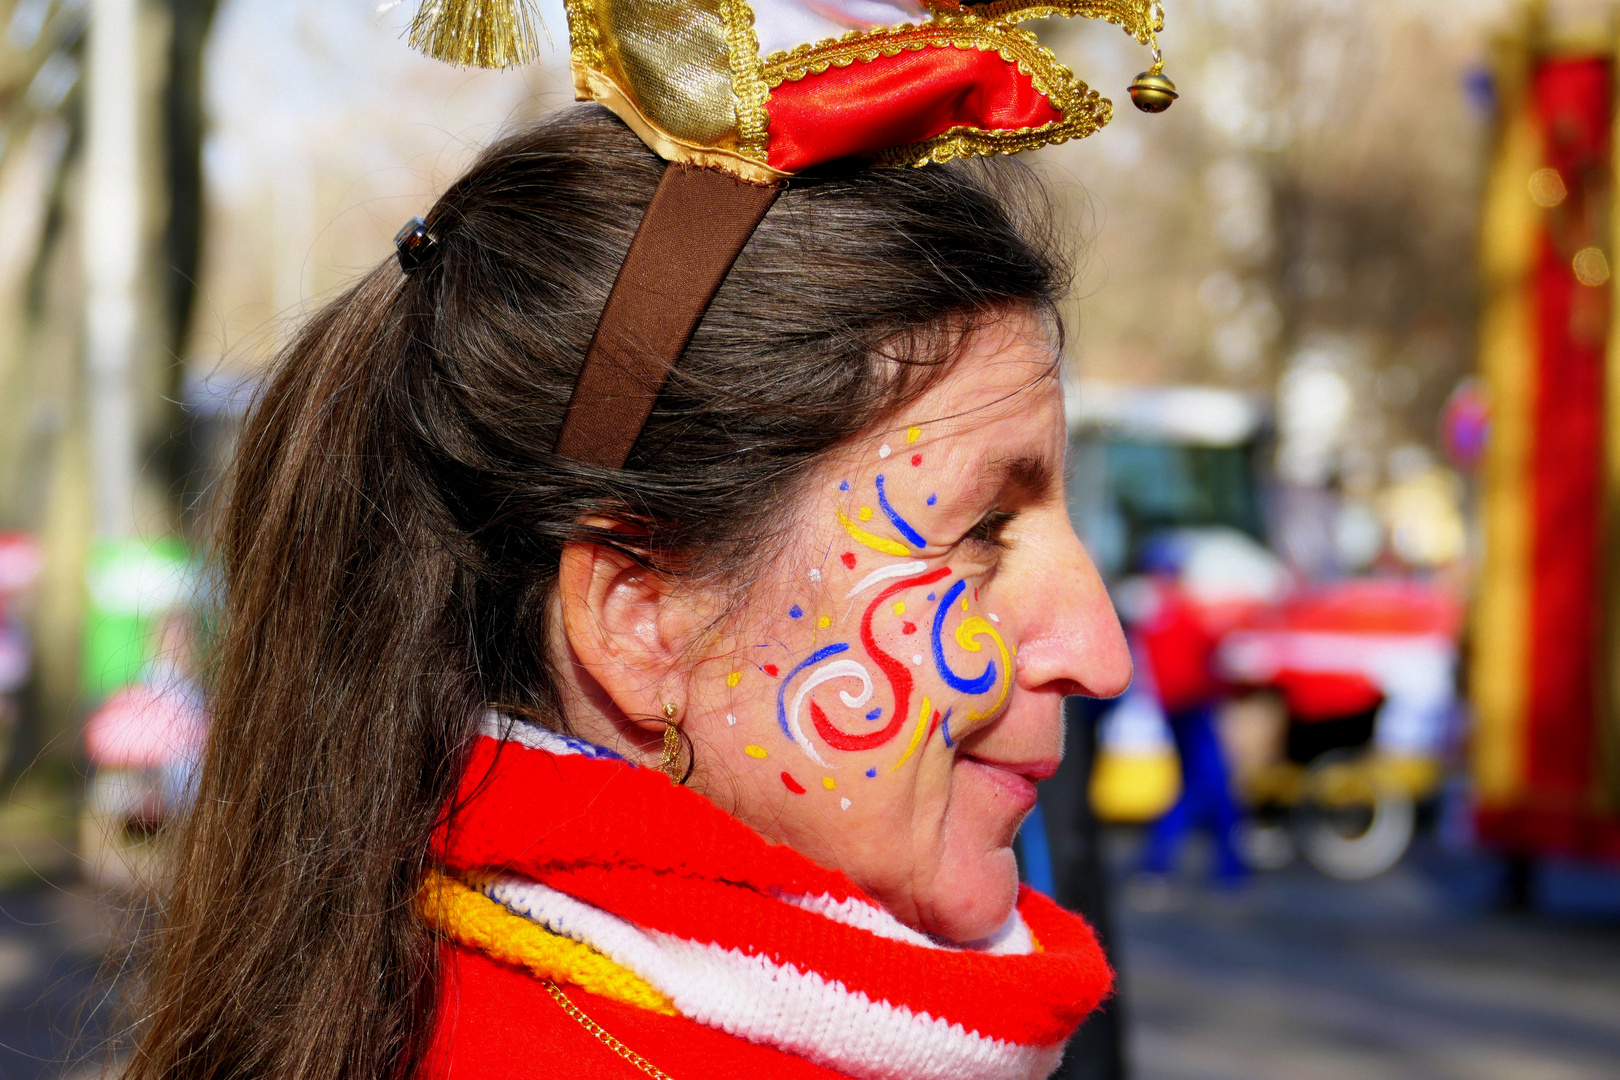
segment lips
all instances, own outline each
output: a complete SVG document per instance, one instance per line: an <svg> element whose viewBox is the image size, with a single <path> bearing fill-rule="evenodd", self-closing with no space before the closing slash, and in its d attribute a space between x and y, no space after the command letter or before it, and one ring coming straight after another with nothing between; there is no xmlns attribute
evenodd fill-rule
<svg viewBox="0 0 1620 1080"><path fill-rule="evenodd" d="M964 755L957 759L958 766L968 770L970 774L999 793L1022 814L1035 806L1037 783L1054 775L1058 767L1057 759L1047 759L1025 762L1002 762Z"/></svg>

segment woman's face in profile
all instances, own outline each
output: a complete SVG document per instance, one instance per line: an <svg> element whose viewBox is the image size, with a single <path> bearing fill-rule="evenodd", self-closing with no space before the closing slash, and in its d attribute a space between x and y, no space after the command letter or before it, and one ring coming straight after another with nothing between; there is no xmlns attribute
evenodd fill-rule
<svg viewBox="0 0 1620 1080"><path fill-rule="evenodd" d="M751 602L692 676L685 722L696 747L700 786L757 830L847 874L906 923L949 940L973 941L996 932L1009 916L1018 884L1010 842L1035 800L1035 783L1056 771L1063 748L1060 700L1070 693L1115 696L1129 681L1130 662L1112 605L1068 521L1063 492L1065 429L1062 395L1045 329L1027 314L977 333L953 373L883 429L856 442L814 483L789 523L786 549L750 587Z"/></svg>

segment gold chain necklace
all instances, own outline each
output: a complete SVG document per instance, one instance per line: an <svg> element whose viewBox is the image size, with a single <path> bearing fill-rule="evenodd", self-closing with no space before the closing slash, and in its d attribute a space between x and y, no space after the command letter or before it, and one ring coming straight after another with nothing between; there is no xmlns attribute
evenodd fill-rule
<svg viewBox="0 0 1620 1080"><path fill-rule="evenodd" d="M634 1067L656 1080L674 1080L669 1076L628 1047L579 1009L554 981L547 979L541 982L547 992L567 1014L607 1047Z"/></svg>

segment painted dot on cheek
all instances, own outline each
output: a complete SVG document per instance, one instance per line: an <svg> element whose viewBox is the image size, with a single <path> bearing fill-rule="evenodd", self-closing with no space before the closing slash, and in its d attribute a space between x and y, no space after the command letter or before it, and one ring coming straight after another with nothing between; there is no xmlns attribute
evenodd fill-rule
<svg viewBox="0 0 1620 1080"><path fill-rule="evenodd" d="M926 501L926 505L931 506L935 505L937 501L937 494L930 494Z"/></svg>
<svg viewBox="0 0 1620 1080"><path fill-rule="evenodd" d="M846 811L850 808L852 804L851 800L846 797L840 800L841 809Z"/></svg>
<svg viewBox="0 0 1620 1080"><path fill-rule="evenodd" d="M914 666L918 666L920 667L923 661L923 657L921 653L912 655L911 661Z"/></svg>
<svg viewBox="0 0 1620 1080"><path fill-rule="evenodd" d="M903 635L909 635L913 634L917 631L917 627L915 623L907 621L902 624L902 631Z"/></svg>
<svg viewBox="0 0 1620 1080"><path fill-rule="evenodd" d="M913 466L919 466L922 462L922 454L913 454L910 460L910 464Z"/></svg>
<svg viewBox="0 0 1620 1080"><path fill-rule="evenodd" d="M819 618L817 624L819 629L826 629L830 627L831 623L830 617L824 615Z"/></svg>
<svg viewBox="0 0 1620 1080"><path fill-rule="evenodd" d="M936 593L932 592L928 592L926 599L930 602L936 601Z"/></svg>
<svg viewBox="0 0 1620 1080"><path fill-rule="evenodd" d="M765 664L762 669L767 676L774 678L779 674L779 670L776 664Z"/></svg>
<svg viewBox="0 0 1620 1080"><path fill-rule="evenodd" d="M780 774L780 778L784 785L791 792L798 795L805 794L805 790L789 773L784 771Z"/></svg>
<svg viewBox="0 0 1620 1080"><path fill-rule="evenodd" d="M891 455L892 451L891 447L887 444L884 444L879 448L878 455L881 459L886 459Z"/></svg>
<svg viewBox="0 0 1620 1080"><path fill-rule="evenodd" d="M849 569L854 569L857 562L856 555L852 552L845 552L840 557L841 562Z"/></svg>
<svg viewBox="0 0 1620 1080"><path fill-rule="evenodd" d="M728 726L735 726L737 719L733 714L727 713L726 718Z"/></svg>
<svg viewBox="0 0 1620 1080"><path fill-rule="evenodd" d="M728 686L734 688L739 684L741 677L741 672L735 671L727 675L726 682Z"/></svg>
<svg viewBox="0 0 1620 1080"><path fill-rule="evenodd" d="M874 513L870 507L863 507L859 509L857 516L863 522L869 521L873 518Z"/></svg>
<svg viewBox="0 0 1620 1080"><path fill-rule="evenodd" d="M920 436L921 432L919 427L915 426L911 426L907 428L906 439L908 444L915 443Z"/></svg>
<svg viewBox="0 0 1620 1080"><path fill-rule="evenodd" d="M809 571L809 580L816 582L820 582L822 579L822 571L818 568L814 568Z"/></svg>
<svg viewBox="0 0 1620 1080"><path fill-rule="evenodd" d="M882 707L875 708L867 713L865 718L870 721L875 721L881 718L882 712Z"/></svg>
<svg viewBox="0 0 1620 1080"><path fill-rule="evenodd" d="M893 611L896 616L903 616L906 611L906 606L904 602L896 602L893 606Z"/></svg>
<svg viewBox="0 0 1620 1080"><path fill-rule="evenodd" d="M796 620L802 618L804 613L802 609L799 605L793 605L788 612L789 617Z"/></svg>
<svg viewBox="0 0 1620 1080"><path fill-rule="evenodd" d="M836 789L836 783L834 779L830 777L824 777L822 780L822 784L825 789L830 790Z"/></svg>
<svg viewBox="0 0 1620 1080"><path fill-rule="evenodd" d="M877 769L874 767L868 769L865 774L868 778L875 778L877 775Z"/></svg>
<svg viewBox="0 0 1620 1080"><path fill-rule="evenodd" d="M1000 620L998 615L994 613L990 613L988 617L989 617L990 621L994 623L999 624Z"/></svg>
<svg viewBox="0 0 1620 1080"><path fill-rule="evenodd" d="M850 484L848 480L842 480L839 485L839 491L848 491L850 488Z"/></svg>
<svg viewBox="0 0 1620 1080"><path fill-rule="evenodd" d="M760 759L765 759L768 755L768 751L763 747L756 745L749 745L744 748L744 753L753 758Z"/></svg>

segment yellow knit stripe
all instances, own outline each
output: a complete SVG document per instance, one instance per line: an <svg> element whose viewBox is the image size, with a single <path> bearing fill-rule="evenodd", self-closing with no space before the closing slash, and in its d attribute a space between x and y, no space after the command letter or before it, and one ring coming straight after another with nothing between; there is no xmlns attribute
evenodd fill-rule
<svg viewBox="0 0 1620 1080"><path fill-rule="evenodd" d="M589 946L551 932L528 919L518 916L464 883L431 869L425 879L420 897L421 910L428 923L445 936L500 961L529 970L538 977L572 985L602 997L666 1015L678 1015L667 997L640 977Z"/></svg>

